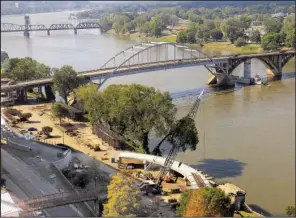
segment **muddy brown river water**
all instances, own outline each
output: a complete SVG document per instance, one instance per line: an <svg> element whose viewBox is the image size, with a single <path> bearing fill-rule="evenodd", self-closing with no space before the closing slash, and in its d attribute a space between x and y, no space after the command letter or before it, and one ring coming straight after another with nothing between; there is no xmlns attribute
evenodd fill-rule
<svg viewBox="0 0 296 218"><path fill-rule="evenodd" d="M247 191L246 200L252 207L268 215L283 215L286 205L295 205L295 59L285 65L283 79L271 82L266 86L257 86L237 87L233 90L216 93L212 92L205 95L196 118L200 141L196 150L178 154L178 159L203 171L219 180L230 181ZM1 48L9 53L9 57L23 57L28 56L54 67L59 67L66 64L71 65L78 71L94 69L98 68L107 60L120 51L139 41L107 35L101 35L99 30L79 30L77 36L71 31L52 32L49 37L46 32L32 33L30 38L26 38L20 33L1 34ZM158 71L111 79L104 85L123 83L139 83L155 87L163 91L168 91L178 96L186 97L175 99L180 114L185 114L193 101L188 95L198 89L204 87L209 75L205 67L189 67L164 71ZM67 19L70 12L60 12L56 13L36 14L30 15L32 24L44 24L48 26L53 23L72 22ZM265 77L266 68L259 60L253 59L252 64L252 75L258 74ZM23 16L1 16L1 22L6 22L20 24L24 23ZM242 65L235 70L234 75L242 75ZM227 54L227 51L210 51L216 55Z"/></svg>

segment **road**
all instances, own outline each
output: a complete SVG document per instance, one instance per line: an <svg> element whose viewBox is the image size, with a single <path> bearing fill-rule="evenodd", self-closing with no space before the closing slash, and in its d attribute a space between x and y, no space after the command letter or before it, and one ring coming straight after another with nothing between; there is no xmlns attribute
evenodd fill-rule
<svg viewBox="0 0 296 218"><path fill-rule="evenodd" d="M39 175L24 163L11 155L7 152L1 148L2 167L9 173L9 178L14 181L14 182L24 193L30 197L35 197L58 192L50 183L46 181ZM68 206L63 206L56 208L48 209L46 210L50 216L83 216L83 214L76 208L72 205L66 205Z"/></svg>

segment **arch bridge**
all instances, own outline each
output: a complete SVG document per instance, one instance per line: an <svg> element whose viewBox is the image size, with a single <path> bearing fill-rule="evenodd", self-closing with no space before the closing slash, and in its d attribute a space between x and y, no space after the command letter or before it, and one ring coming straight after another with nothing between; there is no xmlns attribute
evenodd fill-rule
<svg viewBox="0 0 296 218"><path fill-rule="evenodd" d="M260 60L276 75L281 75L283 66L295 55L295 50L291 50L283 52L278 51L252 54L221 56L210 56L206 54L198 48L175 43L159 42L151 42L133 45L118 53L106 61L99 69L87 71L79 72L78 75L97 81L100 87L110 78L115 77L160 70L188 67L191 66L203 66L212 74L212 78L209 84L213 84L215 86L233 85L234 78L232 75L233 70L240 64L244 62L244 77L250 79L251 75L251 59L256 58ZM52 77L20 82L14 85L2 85L1 90L3 92L17 91L21 101L25 97L26 99L26 90L33 87L50 86L52 83ZM72 28L68 26L67 28Z"/></svg>

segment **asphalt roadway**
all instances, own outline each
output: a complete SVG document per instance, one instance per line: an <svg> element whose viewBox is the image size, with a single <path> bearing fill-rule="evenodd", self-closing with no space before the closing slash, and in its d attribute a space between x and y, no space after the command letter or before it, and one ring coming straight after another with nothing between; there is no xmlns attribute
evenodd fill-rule
<svg viewBox="0 0 296 218"><path fill-rule="evenodd" d="M44 157L46 152L48 159L56 158L56 149L45 146L41 146L36 142L22 138L12 129L5 125L1 116L1 136L7 138L15 142L21 142L21 144L29 146L33 148L32 152L28 152L10 148L9 145L4 145L5 150L1 148L2 162L2 166L7 173L9 174L6 176L18 186L20 190L28 196L28 198L61 192L65 191L69 191L67 185L63 184L59 178L51 170L50 164L47 160L40 158L35 158L37 154ZM92 216L92 213L84 206L80 204L71 205L63 206L44 210L47 216L66 216L64 217L73 216ZM55 178L51 178L51 174L55 176ZM75 207L79 207L79 210Z"/></svg>
<svg viewBox="0 0 296 218"><path fill-rule="evenodd" d="M2 167L9 173L9 177L24 193L30 197L35 197L50 194L56 193L58 192L50 183L46 181L39 175L24 163L18 159L14 157L4 150L2 148L1 150ZM64 216L68 217L69 216L73 216L78 217L83 215L79 210L72 205L68 205L62 206L56 208L46 209L46 212L51 216L58 216L56 217Z"/></svg>

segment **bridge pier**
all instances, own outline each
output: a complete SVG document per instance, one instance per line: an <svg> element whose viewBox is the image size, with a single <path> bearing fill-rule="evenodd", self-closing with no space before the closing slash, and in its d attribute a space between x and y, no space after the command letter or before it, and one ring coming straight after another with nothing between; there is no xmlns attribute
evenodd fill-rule
<svg viewBox="0 0 296 218"><path fill-rule="evenodd" d="M30 35L29 31L25 30L27 31L24 31L24 36L29 37Z"/></svg>
<svg viewBox="0 0 296 218"><path fill-rule="evenodd" d="M46 85L48 86L45 86L45 95L47 96L45 96L48 101L54 101L55 100L55 96L52 90L52 87L50 85Z"/></svg>
<svg viewBox="0 0 296 218"><path fill-rule="evenodd" d="M50 30L47 30L47 34L49 37L50 33Z"/></svg>
<svg viewBox="0 0 296 218"><path fill-rule="evenodd" d="M74 34L77 35L77 29L74 29Z"/></svg>
<svg viewBox="0 0 296 218"><path fill-rule="evenodd" d="M16 100L20 102L23 102L27 100L27 90L25 89L18 89L16 92Z"/></svg>
<svg viewBox="0 0 296 218"><path fill-rule="evenodd" d="M251 75L251 59L248 59L244 61L244 68L243 77L239 78L238 81L240 83L250 85L252 80Z"/></svg>

